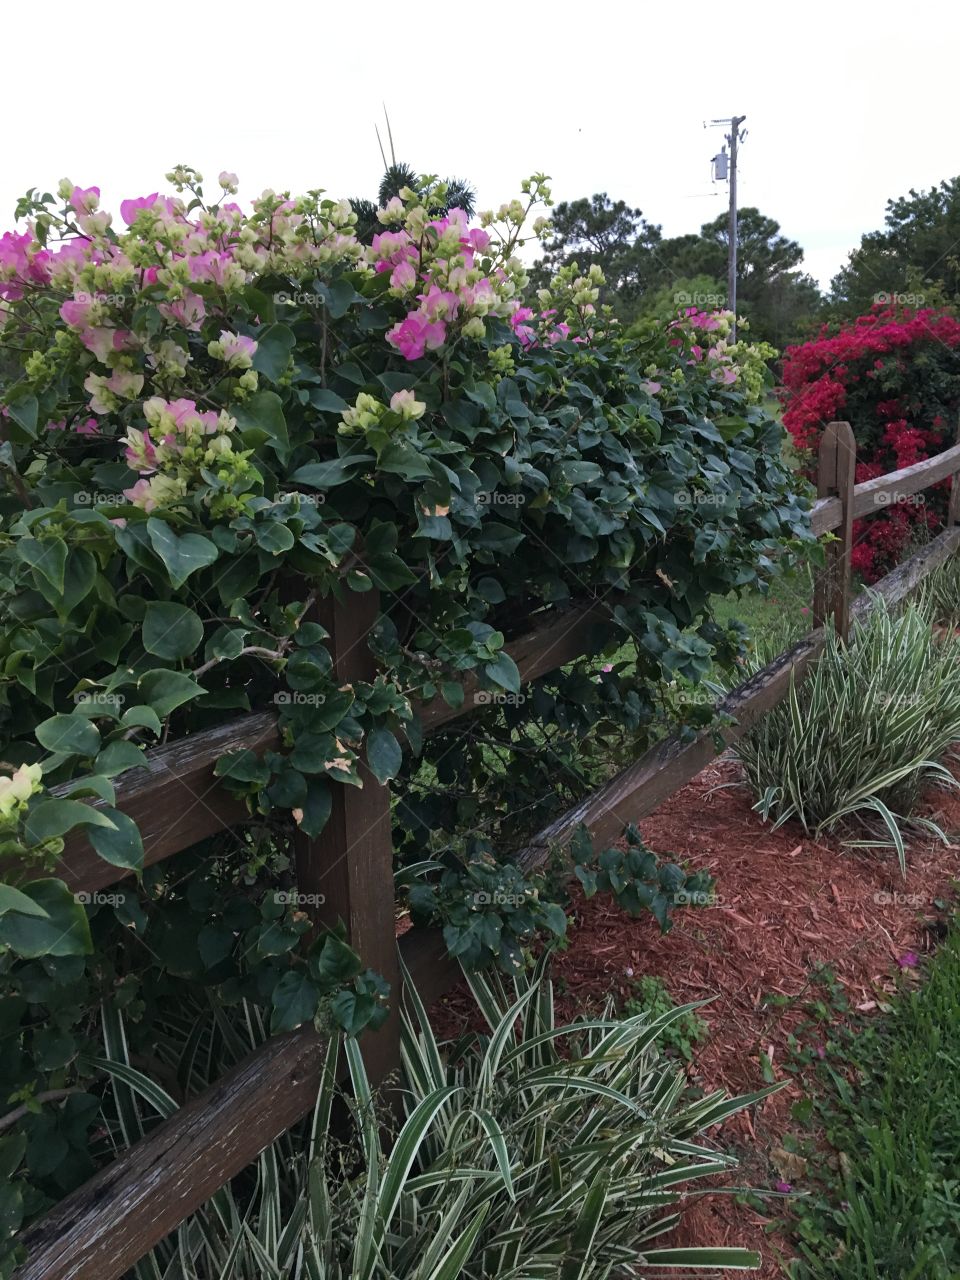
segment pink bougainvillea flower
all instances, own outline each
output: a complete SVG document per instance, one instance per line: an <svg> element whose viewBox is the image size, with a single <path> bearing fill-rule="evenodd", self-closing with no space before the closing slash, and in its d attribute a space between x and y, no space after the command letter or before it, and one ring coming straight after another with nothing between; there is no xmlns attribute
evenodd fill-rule
<svg viewBox="0 0 960 1280"><path fill-rule="evenodd" d="M82 329L88 326L90 313L95 301L89 294L81 294L78 298L66 300L60 305L59 312L65 324L74 329Z"/></svg>
<svg viewBox="0 0 960 1280"><path fill-rule="evenodd" d="M413 312L389 331L386 336L387 341L409 361L421 358L426 349L436 349L444 343L447 328L442 322L430 323L420 312Z"/></svg>
<svg viewBox="0 0 960 1280"><path fill-rule="evenodd" d="M408 290L415 286L417 279L417 273L411 261L405 259L393 269L390 279L390 284L392 288Z"/></svg>
<svg viewBox="0 0 960 1280"><path fill-rule="evenodd" d="M158 308L164 316L185 328L192 331L198 331L206 314L206 310L203 298L187 289L181 298L168 303L160 303Z"/></svg>
<svg viewBox="0 0 960 1280"><path fill-rule="evenodd" d="M782 1179L774 1183L774 1189L781 1193L789 1193L793 1190L792 1184Z"/></svg>
<svg viewBox="0 0 960 1280"><path fill-rule="evenodd" d="M901 969L914 968L919 964L919 956L913 951L907 951L897 959L897 963Z"/></svg>
<svg viewBox="0 0 960 1280"><path fill-rule="evenodd" d="M456 318L460 301L457 294L447 290L443 290L435 285L431 285L426 294L418 295L422 305L420 309L430 323L435 323L439 321L449 321Z"/></svg>
<svg viewBox="0 0 960 1280"><path fill-rule="evenodd" d="M145 209L153 209L159 199L159 193L155 192L147 196L122 200L120 206L120 214L127 226L132 226L140 212Z"/></svg>
<svg viewBox="0 0 960 1280"><path fill-rule="evenodd" d="M142 477L131 487L122 491L124 496L133 504L140 506L148 513L156 507L157 503L150 496L150 481Z"/></svg>
<svg viewBox="0 0 960 1280"><path fill-rule="evenodd" d="M95 186L84 189L76 185L72 191L69 202L77 214L91 215L99 208L100 188Z"/></svg>
<svg viewBox="0 0 960 1280"><path fill-rule="evenodd" d="M100 435L100 428L95 418L91 417L76 425L75 430L76 434L85 436Z"/></svg>

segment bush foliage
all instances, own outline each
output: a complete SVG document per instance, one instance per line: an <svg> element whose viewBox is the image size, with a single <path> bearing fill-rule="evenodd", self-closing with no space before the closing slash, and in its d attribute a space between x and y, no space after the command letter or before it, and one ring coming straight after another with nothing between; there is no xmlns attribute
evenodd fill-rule
<svg viewBox="0 0 960 1280"><path fill-rule="evenodd" d="M327 1012L354 1033L382 1014L382 989L336 937L302 948L304 922L276 891L290 882L284 833L322 831L336 786L358 786L361 758L381 783L401 779L395 837L401 863L469 863L478 831L497 862L522 835L521 815L539 822L584 786L589 743L604 733L648 733L660 684L734 662L743 650L743 628L715 619L712 598L760 584L806 530L807 503L780 457L783 432L758 403L757 364L724 344L722 322L695 314L627 339L597 302L601 276L567 267L533 300L517 253L548 190L542 176L475 227L428 181L389 200L369 245L360 242L348 202L267 192L244 212L229 173L211 200L192 169L168 174L176 193L123 201L121 225L99 206L99 190L62 183L56 196L31 192L19 205L27 227L0 239L0 761L0 851L4 856L0 930L5 1026L19 1050L4 1061L5 1096L26 1099L33 1209L87 1176L85 1102L43 1111L33 1095L90 1078L81 1063L99 996L119 983L135 1024L191 981L212 985L225 1002L254 999L279 1031ZM218 772L249 804L254 824L144 872L140 833L114 806L116 778L142 765L144 749L265 706L278 710L282 749L225 757ZM597 676L584 662L542 680L525 696L504 645L548 607L596 604L597 645L631 643L636 661ZM378 590L377 679L340 687L316 609L321 602ZM64 835L79 825L104 859L136 874L136 886L80 903L53 875ZM424 741L415 700L462 701L464 675L476 674L482 693L467 720ZM515 965L530 925L512 929L491 900L480 904L481 958ZM637 852L638 877L664 919L683 871L660 877ZM637 897L631 882L596 867L599 885Z"/></svg>
<svg viewBox="0 0 960 1280"><path fill-rule="evenodd" d="M818 338L785 351L783 370L785 401L784 422L802 454L817 447L822 428L833 419L849 420L858 445L857 483L906 467L931 456L955 442L960 401L960 323L950 314L931 310L911 311L884 305L831 333L825 327ZM898 563L905 545L941 527L946 507L944 483L907 502L894 504L871 519L855 522L853 564L869 583L875 581Z"/></svg>

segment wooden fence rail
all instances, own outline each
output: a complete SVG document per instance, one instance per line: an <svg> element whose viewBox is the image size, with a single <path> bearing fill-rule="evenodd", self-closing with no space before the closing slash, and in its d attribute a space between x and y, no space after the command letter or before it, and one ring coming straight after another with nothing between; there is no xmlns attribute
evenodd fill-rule
<svg viewBox="0 0 960 1280"><path fill-rule="evenodd" d="M324 1042L310 1026L270 1040L23 1233L29 1256L14 1280L115 1280L314 1106ZM823 437L813 528L818 533L839 530L815 587L819 622L831 616L843 631L849 616L863 616L877 597L896 603L960 547L960 444L915 466L854 486L855 449L848 424L832 424ZM317 841L301 841L297 851L298 889L328 899L316 924L341 916L365 963L391 976L397 1005L396 940L388 791L367 774L363 791L342 787L329 826ZM274 713L256 713L147 753L147 765L118 780L116 805L139 823L150 865L248 817L244 806L220 788L212 771L220 755L245 746L261 751L279 742ZM644 817L712 760L718 751L713 734L704 730L688 742L675 735L657 744L598 791L544 828L517 856L523 867L534 868L567 842L582 823L600 843L617 838L626 824ZM853 521L953 476L948 528L850 607L849 573ZM588 600L575 609L545 612L531 631L507 646L527 683L582 656L596 653L603 638L614 634L608 605ZM731 744L783 697L823 648L826 630L821 626L725 697L716 708L728 719L720 738ZM335 670L344 678L365 678L373 662L364 639L376 617L377 602L372 592L326 615ZM398 944L415 985L428 1003L450 988L459 976L437 930L405 932ZM129 874L100 860L82 836L72 836L57 871L76 891L95 891ZM363 1039L371 1073L380 1080L399 1063L396 1018ZM427 733L474 709L477 684L468 679L463 706L454 710L439 700L417 708Z"/></svg>

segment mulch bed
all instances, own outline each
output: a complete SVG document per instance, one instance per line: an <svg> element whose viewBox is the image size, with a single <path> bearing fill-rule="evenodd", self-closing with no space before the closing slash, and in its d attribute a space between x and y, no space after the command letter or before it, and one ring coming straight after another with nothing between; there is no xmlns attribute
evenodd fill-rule
<svg viewBox="0 0 960 1280"><path fill-rule="evenodd" d="M895 986L899 969L935 946L936 899L952 898L951 881L960 878L960 847L927 842L910 849L906 882L891 852L843 849L838 841L814 842L794 823L774 832L751 811L751 794L739 784L739 765L727 757L713 764L639 825L649 846L709 870L716 879L717 906L678 911L674 928L663 937L651 916L633 920L603 900L577 901L569 949L558 956L553 967L559 1015L567 1017L598 1009L611 994L619 1001L631 994L631 978L648 973L660 976L676 1003L713 999L700 1013L710 1028L710 1038L695 1051L695 1082L704 1088L744 1094L764 1087L760 1054L766 1053L777 1079L790 1079L790 1085L759 1105L733 1117L713 1136L742 1160L736 1183L771 1190L782 1175L770 1158L788 1132L801 1133L790 1113L802 1090L796 1079L783 1071L790 1034L807 1016L799 1005L816 994L809 982L820 965L832 968L852 1008L870 1012ZM785 1210L783 1197L770 1196L768 1213L758 1212L723 1194L693 1195L683 1209L683 1221L673 1243L693 1245L737 1245L762 1251L762 1280L782 1275L775 1253L791 1256L788 1241L772 1227ZM469 993L457 988L431 1011L439 1035L455 1035L473 1020ZM953 840L960 831L960 794L937 790L929 795L924 808ZM764 1004L769 995L800 998L796 1006Z"/></svg>

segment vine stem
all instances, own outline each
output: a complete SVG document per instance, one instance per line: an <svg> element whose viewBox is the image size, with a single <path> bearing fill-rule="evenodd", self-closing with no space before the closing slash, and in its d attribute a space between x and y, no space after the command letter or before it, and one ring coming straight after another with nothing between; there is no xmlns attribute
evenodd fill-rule
<svg viewBox="0 0 960 1280"><path fill-rule="evenodd" d="M75 1093L84 1092L78 1086L68 1088L44 1091L35 1095L31 1102L40 1103L60 1100ZM8 1128L32 1110L31 1106L24 1104L0 1117L0 1131Z"/></svg>

